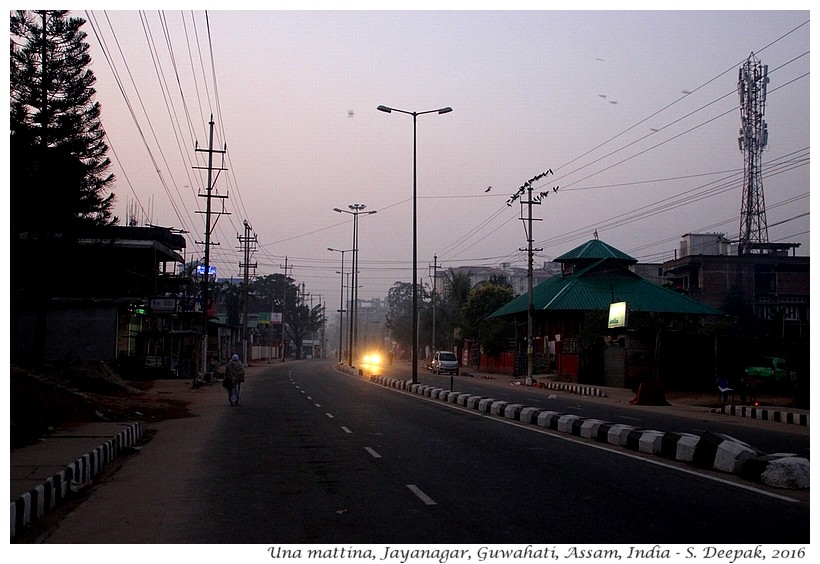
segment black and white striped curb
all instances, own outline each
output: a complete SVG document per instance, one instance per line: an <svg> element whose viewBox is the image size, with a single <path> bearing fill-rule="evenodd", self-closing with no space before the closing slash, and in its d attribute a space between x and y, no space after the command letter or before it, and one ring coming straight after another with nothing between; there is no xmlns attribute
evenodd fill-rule
<svg viewBox="0 0 820 564"><path fill-rule="evenodd" d="M41 518L75 493L88 485L101 468L119 456L125 448L132 446L142 437L143 431L141 422L135 422L126 427L114 437L78 458L60 471L46 479L43 483L21 495L10 503L10 536L12 540L29 524Z"/></svg>
<svg viewBox="0 0 820 564"><path fill-rule="evenodd" d="M605 393L600 388L593 386L588 386L576 384L557 382L544 382L543 384L544 388L553 390L564 391L575 394L588 396L607 397Z"/></svg>
<svg viewBox="0 0 820 564"><path fill-rule="evenodd" d="M624 448L638 452L690 464L696 467L729 473L774 487L790 489L809 488L809 461L793 454L765 454L728 435L709 432L701 434L667 432L637 428L631 425L619 424L531 407L479 395L460 392L383 376L371 376L371 382L475 410L487 415L500 417Z"/></svg>
<svg viewBox="0 0 820 564"><path fill-rule="evenodd" d="M800 426L809 426L809 414L749 406L726 405L720 408L715 408L710 411L713 413L720 413L728 415L782 423L792 424Z"/></svg>

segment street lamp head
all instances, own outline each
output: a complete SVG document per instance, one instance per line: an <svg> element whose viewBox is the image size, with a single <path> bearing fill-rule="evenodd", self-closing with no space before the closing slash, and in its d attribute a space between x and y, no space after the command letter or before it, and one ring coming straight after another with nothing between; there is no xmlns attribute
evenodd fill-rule
<svg viewBox="0 0 820 564"><path fill-rule="evenodd" d="M391 113L392 111L392 109L383 105L379 105L377 108L377 110L382 111L387 113Z"/></svg>
<svg viewBox="0 0 820 564"><path fill-rule="evenodd" d="M356 211L360 211L366 208L366 204L350 204L348 207L352 210Z"/></svg>
<svg viewBox="0 0 820 564"><path fill-rule="evenodd" d="M337 208L333 208L333 211L341 213L345 211L344 210Z"/></svg>
<svg viewBox="0 0 820 564"><path fill-rule="evenodd" d="M451 107L446 107L438 110L438 113L441 114L448 113L453 111Z"/></svg>

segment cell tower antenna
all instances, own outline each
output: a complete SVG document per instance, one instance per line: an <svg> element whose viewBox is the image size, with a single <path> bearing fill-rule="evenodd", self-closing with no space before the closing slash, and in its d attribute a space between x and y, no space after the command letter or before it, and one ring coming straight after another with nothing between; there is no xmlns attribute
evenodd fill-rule
<svg viewBox="0 0 820 564"><path fill-rule="evenodd" d="M752 53L739 70L738 91L740 102L741 122L740 135L738 139L739 149L744 153L744 178L738 246L738 255L746 255L768 249L768 235L762 179L762 153L767 144L768 132L766 121L764 120L767 85L769 81L767 74L767 65L763 65Z"/></svg>

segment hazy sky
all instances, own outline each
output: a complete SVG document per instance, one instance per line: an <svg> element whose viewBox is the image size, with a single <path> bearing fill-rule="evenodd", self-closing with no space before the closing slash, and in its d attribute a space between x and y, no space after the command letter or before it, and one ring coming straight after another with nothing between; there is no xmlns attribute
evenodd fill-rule
<svg viewBox="0 0 820 564"><path fill-rule="evenodd" d="M246 219L257 239L256 275L282 273L286 256L291 276L332 311L339 307L341 255L326 248L352 249L352 216L332 211L359 202L377 214L359 217L360 298L384 297L395 281L412 281L413 119L407 114L377 112L379 104L416 112L452 106L453 112L417 117L418 271L427 283L434 257L440 267L526 265L527 239L519 205L506 202L529 179L550 169L554 172L533 185L552 194L533 210L537 266L591 239L596 229L600 239L646 263L672 259L683 233L720 232L735 240L739 233L744 160L737 142L740 118L737 84L739 66L753 53L770 71L766 112L769 136L763 159L764 187L770 242L799 242L798 254L809 255L810 36L809 11L367 11L245 11L144 11L77 11L84 20L117 182L117 216L188 231L187 260L203 256L205 193L209 118L214 115L216 148L227 148L223 170L214 181L215 206L230 213L217 219L211 258L221 277L241 276L239 242Z"/></svg>

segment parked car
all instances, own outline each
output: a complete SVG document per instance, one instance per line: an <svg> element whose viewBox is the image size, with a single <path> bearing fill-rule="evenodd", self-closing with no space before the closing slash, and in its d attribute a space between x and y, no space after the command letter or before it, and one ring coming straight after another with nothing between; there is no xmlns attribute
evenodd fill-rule
<svg viewBox="0 0 820 564"><path fill-rule="evenodd" d="M436 351L433 356L428 368L429 371L435 374L440 374L447 373L457 375L459 374L459 365L457 357L453 352L447 351Z"/></svg>

